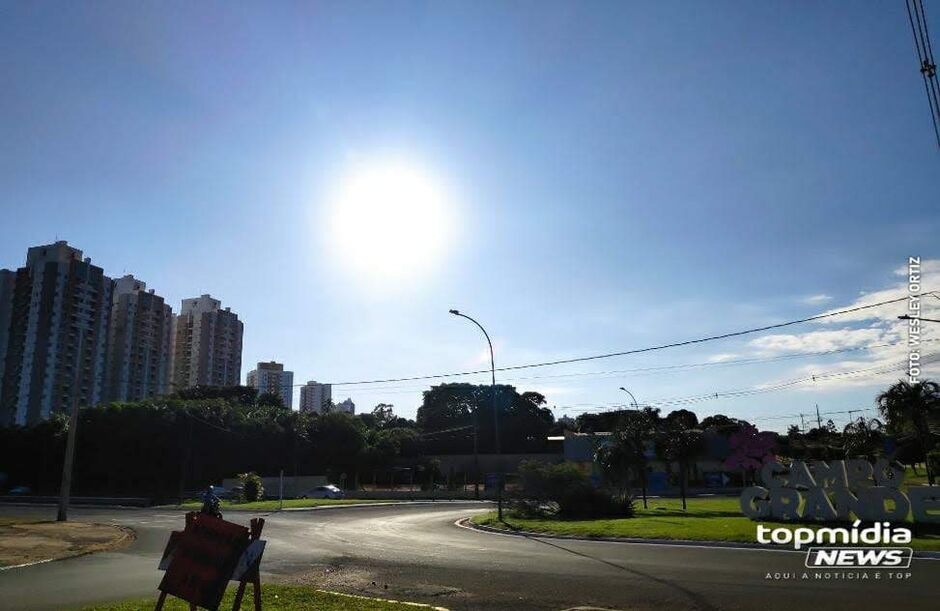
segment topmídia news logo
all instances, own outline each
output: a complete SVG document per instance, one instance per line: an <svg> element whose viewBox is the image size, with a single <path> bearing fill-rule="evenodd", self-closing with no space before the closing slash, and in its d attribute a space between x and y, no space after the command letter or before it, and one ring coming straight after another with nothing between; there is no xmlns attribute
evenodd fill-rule
<svg viewBox="0 0 940 611"><path fill-rule="evenodd" d="M763 524L757 525L757 542L767 545L791 545L795 551L807 549L804 566L815 572L791 573L768 573L766 578L779 579L883 579L908 579L911 573L905 571L911 567L913 549L904 545L911 543L911 531L906 528L892 528L889 522L877 522L863 529L857 519L850 528L840 527L805 528L768 527Z"/></svg>

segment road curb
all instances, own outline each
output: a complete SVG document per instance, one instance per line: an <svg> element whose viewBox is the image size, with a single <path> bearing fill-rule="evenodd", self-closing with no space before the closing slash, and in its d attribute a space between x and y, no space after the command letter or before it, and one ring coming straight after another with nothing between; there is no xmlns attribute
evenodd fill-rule
<svg viewBox="0 0 940 611"><path fill-rule="evenodd" d="M391 603L419 608L428 609L435 611L450 611L444 607L434 606L429 604L398 600L381 598L350 594L342 592L319 589L314 589L314 591L327 594L360 600L377 601L387 603Z"/></svg>
<svg viewBox="0 0 940 611"><path fill-rule="evenodd" d="M459 500L429 500L401 501L397 501L344 504L336 504L305 507L286 507L282 509L246 509L231 507L223 507L223 513L234 512L242 513L273 514L288 512L297 512L376 507L404 505L436 505L459 504L486 504L493 503L493 501ZM194 508L183 508L173 505L164 505L150 508L171 511L199 511Z"/></svg>
<svg viewBox="0 0 940 611"><path fill-rule="evenodd" d="M553 534L530 531L501 529L473 523L468 516L457 521L455 525L461 528L492 534L530 538L545 538L592 542L670 546L679 547L716 548L720 549L762 551L778 553L805 553L805 550L786 549L779 547L770 547L757 543L674 539L657 539L626 537L589 537L574 535ZM940 560L940 552L930 551L913 551L913 557L919 559Z"/></svg>

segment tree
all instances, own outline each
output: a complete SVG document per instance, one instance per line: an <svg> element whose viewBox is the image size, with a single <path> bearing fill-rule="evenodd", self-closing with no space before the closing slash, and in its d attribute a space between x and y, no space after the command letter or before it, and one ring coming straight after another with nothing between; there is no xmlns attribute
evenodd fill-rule
<svg viewBox="0 0 940 611"><path fill-rule="evenodd" d="M469 453L473 446L473 432L476 427L479 452L495 451L496 444L494 422L492 388L488 385L479 385L464 383L449 383L436 386L424 392L423 401L417 412L417 427L426 435L431 436L428 440L429 451L433 453ZM512 385L496 385L496 402L499 415L500 448L505 453L542 451L546 443L546 438L554 420L551 410L544 407L545 399L541 394L532 392L518 393Z"/></svg>
<svg viewBox="0 0 940 611"><path fill-rule="evenodd" d="M732 434L729 439L732 453L725 461L725 465L729 468L739 468L745 472L758 470L766 461L775 459L774 451L776 444L776 439L774 434L770 432L759 432L755 426L748 424Z"/></svg>
<svg viewBox="0 0 940 611"><path fill-rule="evenodd" d="M876 453L884 445L883 424L877 419L860 417L845 426L843 432L843 441L846 458L864 456L874 462Z"/></svg>
<svg viewBox="0 0 940 611"><path fill-rule="evenodd" d="M653 442L659 421L659 409L647 408L640 410L624 410L612 436L612 442L620 446L625 458L635 469L640 481L644 508L648 508L647 499L647 445Z"/></svg>
<svg viewBox="0 0 940 611"><path fill-rule="evenodd" d="M264 495L264 490L261 477L256 472L246 472L238 475L242 488L242 499L247 502L261 501Z"/></svg>
<svg viewBox="0 0 940 611"><path fill-rule="evenodd" d="M659 446L661 456L669 461L675 461L679 467L679 479L683 510L687 509L686 495L688 471L691 461L701 452L703 444L703 436L701 430L694 428L695 417L689 418L684 414L674 418L669 418L678 412L674 412L668 415L659 433ZM686 410L680 410L689 414Z"/></svg>
<svg viewBox="0 0 940 611"><path fill-rule="evenodd" d="M392 404L378 403L371 413L375 420L376 428L382 428L395 417Z"/></svg>
<svg viewBox="0 0 940 611"><path fill-rule="evenodd" d="M629 472L632 463L629 453L622 443L604 443L595 451L594 460L599 466L605 481L616 489L620 498L625 498L630 482Z"/></svg>
<svg viewBox="0 0 940 611"><path fill-rule="evenodd" d="M887 422L888 430L896 434L911 430L917 439L926 464L929 485L934 485L934 473L926 458L933 446L933 435L931 429L931 424L935 425L940 418L940 386L935 382L926 380L912 384L901 380L877 396L877 401L880 412Z"/></svg>
<svg viewBox="0 0 940 611"><path fill-rule="evenodd" d="M691 411L683 409L679 409L671 412L665 417L666 424L679 426L685 429L690 429L698 426L698 419L695 413Z"/></svg>
<svg viewBox="0 0 940 611"><path fill-rule="evenodd" d="M282 398L278 393L270 392L265 392L258 395L257 402L257 406L285 408L285 406Z"/></svg>

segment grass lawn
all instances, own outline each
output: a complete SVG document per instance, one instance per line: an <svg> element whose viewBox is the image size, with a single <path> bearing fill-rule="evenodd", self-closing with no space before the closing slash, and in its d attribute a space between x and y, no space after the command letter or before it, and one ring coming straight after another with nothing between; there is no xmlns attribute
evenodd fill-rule
<svg viewBox="0 0 940 611"><path fill-rule="evenodd" d="M16 524L33 523L42 521L36 518L24 518L5 516L7 517L0 517L0 527L9 526Z"/></svg>
<svg viewBox="0 0 940 611"><path fill-rule="evenodd" d="M522 530L549 534L572 535L590 537L623 537L665 539L703 540L756 543L756 523L741 514L738 498L708 497L688 499L688 510L683 511L680 499L648 499L649 509L643 509L641 500L637 500L637 517L626 519L575 520L545 519L517 519L504 513L505 523L499 523L495 512L474 516L471 521L477 524L512 530ZM910 546L914 549L940 551L940 535L927 535L914 538ZM818 527L811 524L774 523L774 526L797 527Z"/></svg>
<svg viewBox="0 0 940 611"><path fill-rule="evenodd" d="M339 505L351 505L401 502L393 500L345 499L284 499L283 508L300 508ZM241 502L223 501L220 508L224 511L229 510L274 511L280 507L280 502L276 500L265 500L253 502ZM176 508L188 510L199 510L202 506L202 501L193 499L187 501L180 505L167 505L163 508Z"/></svg>
<svg viewBox="0 0 940 611"><path fill-rule="evenodd" d="M302 586L276 585L262 584L262 608L269 611L297 611L301 610L332 611L352 610L357 611L403 611L429 607L415 604L328 593ZM156 595L151 598L85 607L82 611L136 611L153 609L156 602ZM188 604L168 595L164 608L168 611L188 611ZM236 587L228 588L219 609L232 608ZM242 602L242 609L253 609L252 588L249 584Z"/></svg>

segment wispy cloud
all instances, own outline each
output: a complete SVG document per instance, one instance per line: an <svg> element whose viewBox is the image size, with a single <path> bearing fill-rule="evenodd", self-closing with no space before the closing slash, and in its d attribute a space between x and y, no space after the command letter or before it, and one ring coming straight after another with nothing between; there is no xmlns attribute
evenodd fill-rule
<svg viewBox="0 0 940 611"><path fill-rule="evenodd" d="M875 385L889 383L904 375L903 371L895 370L872 373L902 365L908 357L907 336L907 323L897 319L899 315L906 313L907 303L901 302L876 307L820 320L807 332L768 335L752 339L747 345L760 356L772 356L795 352L817 352L872 347L852 354L850 358L824 364L809 364L797 367L781 375L781 379L795 379L814 376L822 372L850 373L865 369L864 373L827 378L824 383L802 386L818 390L832 390L849 386ZM851 309L907 296L907 266L894 270L894 274L902 277L888 283L885 288L863 293L851 303L833 307L829 312ZM940 325L923 324L922 329L922 358L940 350ZM940 259L925 260L922 265L924 291L940 287ZM923 366L925 376L937 377L940 373L940 364L933 362ZM830 301L827 295L815 295L804 299L806 303ZM925 313L930 311L931 304L927 301Z"/></svg>
<svg viewBox="0 0 940 611"><path fill-rule="evenodd" d="M720 354L715 354L708 357L707 361L713 363L717 363L724 362L735 359L741 355L734 353L718 353Z"/></svg>
<svg viewBox="0 0 940 611"><path fill-rule="evenodd" d="M825 294L817 294L805 297L800 300L802 303L810 305L817 305L831 301L833 298L832 296Z"/></svg>

